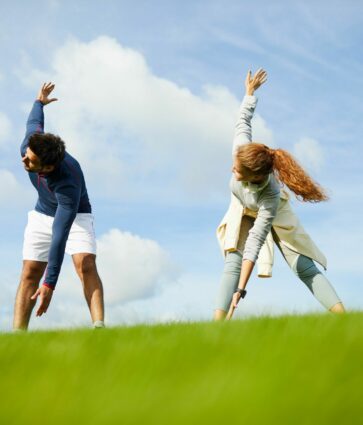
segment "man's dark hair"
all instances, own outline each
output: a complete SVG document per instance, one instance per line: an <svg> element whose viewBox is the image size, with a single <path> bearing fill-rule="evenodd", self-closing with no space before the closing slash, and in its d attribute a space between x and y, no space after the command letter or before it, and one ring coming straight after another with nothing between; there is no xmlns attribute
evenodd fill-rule
<svg viewBox="0 0 363 425"><path fill-rule="evenodd" d="M62 139L58 136L50 133L35 133L30 136L28 145L30 149L34 154L38 156L40 160L40 164L43 166L50 165L58 166L64 158L65 152L65 144Z"/></svg>

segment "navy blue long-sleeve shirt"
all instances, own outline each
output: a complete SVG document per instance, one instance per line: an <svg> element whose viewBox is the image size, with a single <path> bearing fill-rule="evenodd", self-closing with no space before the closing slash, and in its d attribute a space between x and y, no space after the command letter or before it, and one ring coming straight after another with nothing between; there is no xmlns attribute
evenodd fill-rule
<svg viewBox="0 0 363 425"><path fill-rule="evenodd" d="M57 168L51 173L44 175L32 172L28 172L29 177L38 194L38 200L34 209L40 213L54 217L52 232L52 237L44 283L48 286L54 288L57 282L64 256L65 248L70 229L77 213L91 213L91 207L88 196L83 173L79 164L76 159L66 152L63 160ZM36 132L40 133L44 133L44 119L43 104L39 101L35 101L27 121L26 128L26 134L20 149L22 157L25 155L28 145L29 137Z"/></svg>

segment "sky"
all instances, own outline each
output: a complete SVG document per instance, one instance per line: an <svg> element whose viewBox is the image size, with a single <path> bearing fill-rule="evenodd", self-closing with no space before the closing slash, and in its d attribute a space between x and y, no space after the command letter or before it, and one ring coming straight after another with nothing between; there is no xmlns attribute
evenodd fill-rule
<svg viewBox="0 0 363 425"><path fill-rule="evenodd" d="M28 213L35 205L36 193L21 165L19 147L24 134L26 117L42 82L51 81L56 84L54 95L60 100L45 108L46 130L58 134L64 139L68 150L82 165L95 217L98 246L97 264L105 289L106 323L113 326L160 322L210 320L223 267L223 259L214 233L229 204L232 137L237 111L244 94L244 79L248 70L267 69L269 81L256 93L259 100L253 124L253 139L292 152L309 172L329 193L330 201L319 204L303 204L292 198L291 202L304 227L328 259L327 275L349 311L363 308L363 292L360 269L362 254L361 197L363 144L362 98L363 90L363 59L361 53L363 38L363 4L358 1L214 1L103 1L18 0L0 3L0 178L1 234L0 261L3 276L0 294L0 331L11 330L13 305L22 265L22 241ZM242 318L257 315L299 314L325 311L277 254L272 279L258 279L254 274L248 285L248 295L239 306L235 316ZM70 258L66 257L48 314L31 320L31 329L90 326L89 314Z"/></svg>

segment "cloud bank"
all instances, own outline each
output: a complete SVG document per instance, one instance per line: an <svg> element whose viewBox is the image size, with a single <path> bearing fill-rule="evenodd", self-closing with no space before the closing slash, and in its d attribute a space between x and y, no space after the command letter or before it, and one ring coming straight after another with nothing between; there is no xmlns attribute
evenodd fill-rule
<svg viewBox="0 0 363 425"><path fill-rule="evenodd" d="M9 138L11 131L11 123L8 117L4 113L0 112L0 147L2 148L6 147L6 143L8 138ZM1 80L1 75L0 78Z"/></svg>
<svg viewBox="0 0 363 425"><path fill-rule="evenodd" d="M324 162L324 155L323 150L320 144L317 140L311 138L303 137L294 145L294 152L293 152L296 156L307 169L316 172L320 170Z"/></svg>
<svg viewBox="0 0 363 425"><path fill-rule="evenodd" d="M152 188L146 197L179 201L183 195L200 198L201 192L206 200L224 191L225 176L229 172L234 123L240 101L226 87L206 85L200 95L193 94L189 89L179 86L173 82L155 75L140 52L125 47L112 38L102 36L88 43L83 43L75 39L69 41L55 52L50 73L36 70L24 77L24 81L35 87L43 80L51 79L56 82L56 94L60 101L50 107L46 112L49 129L61 135L66 141L69 151L79 159L87 171L86 176L100 195L112 198L134 198L146 182ZM261 118L257 117L254 124L254 138L273 145L272 133Z"/></svg>

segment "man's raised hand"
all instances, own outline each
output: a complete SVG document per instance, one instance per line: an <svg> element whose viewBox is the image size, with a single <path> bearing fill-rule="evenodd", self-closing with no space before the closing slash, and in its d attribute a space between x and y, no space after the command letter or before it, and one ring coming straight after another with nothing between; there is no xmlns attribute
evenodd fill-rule
<svg viewBox="0 0 363 425"><path fill-rule="evenodd" d="M59 100L56 98L49 98L50 93L51 94L55 87L55 84L54 84L50 82L48 83L44 83L40 90L39 91L37 99L38 100L44 105L46 105L50 103Z"/></svg>

